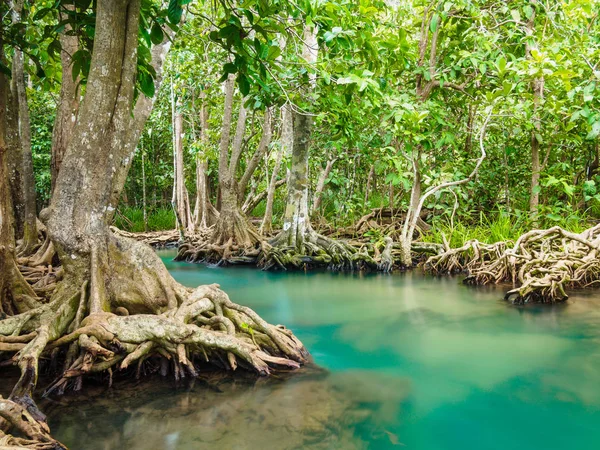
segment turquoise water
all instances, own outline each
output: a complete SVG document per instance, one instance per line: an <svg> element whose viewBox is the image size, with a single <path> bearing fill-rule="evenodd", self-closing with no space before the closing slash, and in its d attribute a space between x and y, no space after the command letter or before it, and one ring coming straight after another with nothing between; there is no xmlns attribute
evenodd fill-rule
<svg viewBox="0 0 600 450"><path fill-rule="evenodd" d="M56 437L75 449L305 448L388 448L473 450L600 449L600 297L597 292L573 296L567 305L515 307L501 301L502 292L496 289L475 289L462 286L458 278L430 278L416 272L387 276L378 274L274 273L247 268L218 268L170 262L170 253L162 254L174 278L188 286L217 282L234 301L251 306L269 322L287 324L308 347L317 365L326 369L327 373L309 373L283 380L204 381L185 388L175 388L171 381L138 385L137 390L105 391L77 409L55 405L50 408L51 427Z"/></svg>

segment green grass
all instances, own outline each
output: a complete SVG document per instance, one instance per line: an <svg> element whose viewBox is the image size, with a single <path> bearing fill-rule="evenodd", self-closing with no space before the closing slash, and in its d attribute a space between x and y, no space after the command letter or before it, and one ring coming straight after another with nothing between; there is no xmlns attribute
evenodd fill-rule
<svg viewBox="0 0 600 450"><path fill-rule="evenodd" d="M114 225L120 229L131 232L144 232L143 210L136 208L126 207L120 208L115 220ZM148 231L159 231L175 229L175 216L171 208L159 208L148 212Z"/></svg>
<svg viewBox="0 0 600 450"><path fill-rule="evenodd" d="M423 236L423 241L428 242L442 243L444 235L452 248L459 247L469 240L476 240L486 243L492 243L510 240L514 241L524 233L534 228L525 215L509 214L503 211L494 213L492 217L481 214L478 221L468 223L462 222L456 222L452 228L448 219L440 219L433 222L431 231ZM569 231L579 233L591 226L587 218L576 213L562 215L558 221L555 216L549 218L542 214L540 218L540 224L537 228L543 229L558 225Z"/></svg>

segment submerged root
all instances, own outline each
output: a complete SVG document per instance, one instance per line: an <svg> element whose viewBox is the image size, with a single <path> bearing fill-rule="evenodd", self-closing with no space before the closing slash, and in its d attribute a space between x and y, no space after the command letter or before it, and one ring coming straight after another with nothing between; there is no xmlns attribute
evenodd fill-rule
<svg viewBox="0 0 600 450"><path fill-rule="evenodd" d="M570 288L584 288L600 282L600 260L597 255L600 248L600 224L578 234L569 232L557 226L546 230L533 230L521 236L514 244L510 242L501 242L494 244L484 244L477 241L470 241L460 248L450 249L440 255L432 257L426 263L425 269L434 273L446 273L467 272L466 284L484 285L511 282L514 287L506 293L505 298L515 303L540 302L559 302L568 299L566 291Z"/></svg>

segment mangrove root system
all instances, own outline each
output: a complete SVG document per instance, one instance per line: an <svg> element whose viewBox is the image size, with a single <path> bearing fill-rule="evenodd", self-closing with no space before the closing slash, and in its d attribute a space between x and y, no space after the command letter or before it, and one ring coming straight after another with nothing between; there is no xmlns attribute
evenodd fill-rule
<svg viewBox="0 0 600 450"><path fill-rule="evenodd" d="M450 249L439 255L431 257L425 265L426 269L434 273L448 273L467 272L466 284L482 285L509 282L513 284L513 288L506 293L505 298L515 303L540 302L558 302L566 300L568 296L566 291L570 288L584 288L600 282L600 259L598 253L600 249L600 224L579 233L569 232L557 226L544 230L533 230L522 235L514 244L510 242L501 242L493 244L484 244L475 240L469 241L459 248Z"/></svg>

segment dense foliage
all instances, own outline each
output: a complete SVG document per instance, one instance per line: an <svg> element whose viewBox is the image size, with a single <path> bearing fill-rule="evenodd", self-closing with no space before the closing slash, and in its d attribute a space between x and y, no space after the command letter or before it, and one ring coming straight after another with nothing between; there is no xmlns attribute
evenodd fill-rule
<svg viewBox="0 0 600 450"><path fill-rule="evenodd" d="M414 178L412 163L418 161L423 188L462 178L471 171L479 152L479 134L487 114L491 121L483 141L487 154L476 178L451 190L440 190L424 203L434 228L428 239L438 240L441 230L457 241L472 236L494 240L513 236L534 221L546 226L558 223L576 230L600 215L599 133L600 129L600 3L596 0L512 0L504 2L477 0L436 1L428 0L394 1L304 1L298 2L275 1L205 2L172 1L165 10L146 0L138 78L139 95L153 95L152 72L148 62L150 44L162 41L164 24L178 29L158 98L139 145L122 200L117 225L134 230L144 229L141 208L147 208L152 229L174 226L174 215L170 211L173 182L173 117L175 108L184 115L185 178L189 190L194 193L196 161L207 160L209 195L215 205L218 201L217 159L224 100L222 84L228 73L236 74L236 102L244 102L250 111L241 166L242 172L260 139L264 109L290 102L315 116L310 165L311 186L315 186L328 161L335 160L325 185L318 213L337 227L352 224L373 208L388 207L401 210L407 207ZM51 132L61 70L55 59L57 41L47 24L28 61L33 150L39 208L49 200ZM274 120L274 137L248 188L253 194L266 190L281 142L281 116L277 113ZM316 68L306 66L300 59L303 22L318 26L319 59ZM93 21L78 20L82 59L68 76L86 75L86 52L90 50ZM51 23L52 1L32 3L28 18L41 24ZM316 90L310 99L300 97L301 86L309 81L309 72L316 72ZM285 189L275 192L274 219L279 223L285 206ZM539 147L539 182L532 182L532 141ZM200 104L208 109L207 141L200 140ZM539 195L539 207L532 213L531 195ZM251 214L262 216L264 201ZM74 2L83 12L86 2ZM536 82L542 86L538 96L535 90Z"/></svg>

